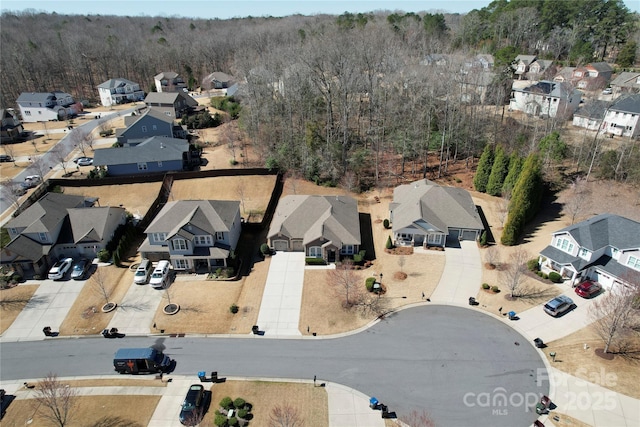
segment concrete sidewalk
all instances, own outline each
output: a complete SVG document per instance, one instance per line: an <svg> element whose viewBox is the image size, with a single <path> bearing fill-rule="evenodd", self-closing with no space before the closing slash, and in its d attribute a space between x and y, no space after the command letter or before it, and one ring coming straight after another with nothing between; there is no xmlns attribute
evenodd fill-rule
<svg viewBox="0 0 640 427"><path fill-rule="evenodd" d="M475 241L460 241L461 248L447 247L444 252L446 257L446 261L444 269L438 285L429 298L433 302L447 304L447 303L468 304L469 297L477 295L482 279L482 268L480 252Z"/></svg>

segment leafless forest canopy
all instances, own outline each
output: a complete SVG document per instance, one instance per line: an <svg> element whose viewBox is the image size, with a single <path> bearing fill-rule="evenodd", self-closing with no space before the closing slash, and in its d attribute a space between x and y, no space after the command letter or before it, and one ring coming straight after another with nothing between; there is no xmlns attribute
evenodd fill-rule
<svg viewBox="0 0 640 427"><path fill-rule="evenodd" d="M97 103L97 85L111 78L123 77L139 83L146 92L153 91L153 76L162 71L176 71L190 81L191 89L196 89L203 77L216 70L228 73L243 85L237 97L242 106L240 125L266 164L291 171L309 179L366 188L378 184L381 177L410 171L434 178L446 173L450 163L462 162L469 171L486 143L500 144L510 153L525 155L536 148L538 140L554 130L563 131L563 123L552 119L520 121L505 117L505 105L510 93L511 77L500 57L500 49L510 48L516 53L533 53L540 40L558 42L545 44L548 56L569 61L580 33L558 37L552 25L542 33L538 23L544 17L534 8L506 11L499 25L487 25L495 9L483 13L474 12L466 16L457 15L386 13L303 16L217 20L178 18L95 16L67 16L31 13L1 15L2 71L0 105L12 108L20 92L61 90L71 93L77 99ZM475 84L482 74L462 71L465 59L480 53L496 53L496 69L486 100L469 99L460 88ZM586 137L571 155L578 170L586 165L598 141ZM420 64L429 53L458 53L459 63L449 63L445 69ZM593 40L592 47L603 53L626 42L628 37ZM632 156L633 148L626 148L616 154L621 164ZM629 172L619 175L628 180ZM593 59L578 57L579 62Z"/></svg>

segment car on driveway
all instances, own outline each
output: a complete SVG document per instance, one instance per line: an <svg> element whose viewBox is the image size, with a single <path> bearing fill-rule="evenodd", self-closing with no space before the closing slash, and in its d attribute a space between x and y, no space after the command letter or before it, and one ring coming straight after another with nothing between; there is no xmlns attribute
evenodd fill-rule
<svg viewBox="0 0 640 427"><path fill-rule="evenodd" d="M589 280L585 280L579 285L575 289L575 293L580 296L584 298L590 298L597 295L602 291L602 287L599 283Z"/></svg>
<svg viewBox="0 0 640 427"><path fill-rule="evenodd" d="M12 162L13 160L11 156L9 155L0 155L0 162Z"/></svg>
<svg viewBox="0 0 640 427"><path fill-rule="evenodd" d="M84 279L90 268L92 264L86 259L81 259L76 262L73 266L71 274L71 279L80 280Z"/></svg>
<svg viewBox="0 0 640 427"><path fill-rule="evenodd" d="M78 166L89 166L93 164L93 158L89 157L80 157L74 160L75 162Z"/></svg>
<svg viewBox="0 0 640 427"><path fill-rule="evenodd" d="M64 278L66 273L71 267L73 262L73 258L65 258L60 260L54 264L51 268L48 273L48 278L52 280L60 280Z"/></svg>
<svg viewBox="0 0 640 427"><path fill-rule="evenodd" d="M555 318L571 309L573 306L573 300L565 295L560 295L551 300L544 305L544 311Z"/></svg>
<svg viewBox="0 0 640 427"><path fill-rule="evenodd" d="M202 418L203 413L204 387L199 384L195 384L190 386L190 387L183 402L179 417L181 424L189 426L193 426L199 424Z"/></svg>
<svg viewBox="0 0 640 427"><path fill-rule="evenodd" d="M167 283L169 279L170 269L170 265L169 261L165 260L160 260L154 270L148 283L154 288L161 288L166 287Z"/></svg>

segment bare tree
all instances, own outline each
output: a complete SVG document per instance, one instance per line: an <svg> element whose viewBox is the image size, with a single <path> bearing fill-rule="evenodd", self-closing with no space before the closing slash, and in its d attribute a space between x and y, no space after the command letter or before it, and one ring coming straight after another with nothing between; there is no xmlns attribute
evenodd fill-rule
<svg viewBox="0 0 640 427"><path fill-rule="evenodd" d="M511 191L507 191L505 188L502 195L495 203L498 218L500 221L500 226L503 227L508 215L508 211L511 197Z"/></svg>
<svg viewBox="0 0 640 427"><path fill-rule="evenodd" d="M638 276L636 273L635 277L636 281L627 285L618 284L605 295L595 300L590 310L590 315L594 321L592 325L599 337L603 340L604 346L604 353L609 353L613 347L619 353L625 352L629 344L629 339L632 334L640 328L640 310L638 299L640 296L640 288L638 284Z"/></svg>
<svg viewBox="0 0 640 427"><path fill-rule="evenodd" d="M91 278L94 291L100 295L104 300L107 305L112 294L112 290L109 284L107 275L102 268L97 268L95 272Z"/></svg>
<svg viewBox="0 0 640 427"><path fill-rule="evenodd" d="M12 144L2 144L4 151L6 155L10 156L12 163L13 161L14 166L18 166L16 165L15 150L15 146Z"/></svg>
<svg viewBox="0 0 640 427"><path fill-rule="evenodd" d="M241 182L235 185L235 193L238 197L240 201L241 207L241 209L243 213L243 215L246 215L245 204L245 189Z"/></svg>
<svg viewBox="0 0 640 427"><path fill-rule="evenodd" d="M357 185L357 176L352 171L348 170L347 170L342 177L340 181L341 184L344 189L349 193L353 192Z"/></svg>
<svg viewBox="0 0 640 427"><path fill-rule="evenodd" d="M67 169L68 163L69 163L64 154L60 151L56 149L53 153L54 158L56 162L60 164L63 169L65 177L66 176L68 176L68 173Z"/></svg>
<svg viewBox="0 0 640 427"><path fill-rule="evenodd" d="M405 266L406 262L406 258L404 255L400 255L398 258L397 262L399 267L400 267L400 271L403 272L403 267Z"/></svg>
<svg viewBox="0 0 640 427"><path fill-rule="evenodd" d="M499 253L496 247L495 246L491 246L486 250L485 255L485 262L488 267L492 269L496 268L500 262L500 258Z"/></svg>
<svg viewBox="0 0 640 427"><path fill-rule="evenodd" d="M12 205L16 204L16 208L20 208L20 198L24 195L26 190L21 186L21 184L10 179L6 179L2 181L2 185L4 188L3 194L2 196L10 201Z"/></svg>
<svg viewBox="0 0 640 427"><path fill-rule="evenodd" d="M435 423L430 416L426 411L420 412L415 410L406 416L399 417L401 421L406 425L412 427L435 427Z"/></svg>
<svg viewBox="0 0 640 427"><path fill-rule="evenodd" d="M32 174L38 175L43 182L46 175L50 169L41 157L32 157L32 161L28 168L28 170L32 172Z"/></svg>
<svg viewBox="0 0 640 427"><path fill-rule="evenodd" d="M110 133L112 130L112 126L111 126L109 121L105 119L99 121L98 128L101 135L105 135Z"/></svg>
<svg viewBox="0 0 640 427"><path fill-rule="evenodd" d="M564 212L571 218L571 224L574 224L579 217L589 208L589 198L590 192L588 188L586 179L576 178L572 183L566 195L566 200L563 207Z"/></svg>
<svg viewBox="0 0 640 427"><path fill-rule="evenodd" d="M344 295L344 301L343 305L345 308L349 308L353 306L356 301L350 297L355 296L356 290L360 281L360 279L353 268L353 262L349 260L346 260L333 270L328 270L327 280L329 285L335 290L338 295Z"/></svg>
<svg viewBox="0 0 640 427"><path fill-rule="evenodd" d="M38 408L42 407L44 410L41 414L41 416L55 425L63 427L72 419L73 412L78 403L77 399L78 395L77 389L71 387L67 384L64 384L59 381L56 374L49 373L46 378L38 382L36 389L36 395L35 402Z"/></svg>
<svg viewBox="0 0 640 427"><path fill-rule="evenodd" d="M510 290L510 296L513 298L520 296L519 290L524 281L527 268L526 264L529 257L529 255L527 251L521 248L516 248L509 256L509 262L506 268L502 271L500 276L501 284Z"/></svg>
<svg viewBox="0 0 640 427"><path fill-rule="evenodd" d="M93 149L93 145L95 140L93 133L89 131L82 129L76 129L72 131L71 140L74 146L79 150L80 150L83 156L87 157L88 150Z"/></svg>
<svg viewBox="0 0 640 427"><path fill-rule="evenodd" d="M304 422L296 408L285 402L285 403L273 407L270 413L268 427L300 427L304 426Z"/></svg>

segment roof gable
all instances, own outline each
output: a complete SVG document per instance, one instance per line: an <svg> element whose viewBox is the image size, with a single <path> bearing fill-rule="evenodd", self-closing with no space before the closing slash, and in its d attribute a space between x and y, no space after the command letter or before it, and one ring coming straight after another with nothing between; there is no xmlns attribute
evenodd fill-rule
<svg viewBox="0 0 640 427"><path fill-rule="evenodd" d="M636 248L640 248L640 223L620 216L606 213L595 216L587 220L559 230L552 234L558 234L569 233L581 247L594 251L611 246L621 250Z"/></svg>
<svg viewBox="0 0 640 427"><path fill-rule="evenodd" d="M169 238L176 234L184 227L188 232L191 225L210 234L217 232L227 232L231 230L234 225L234 220L239 214L239 201L211 200L181 200L167 203L161 210L145 231L145 233L167 233Z"/></svg>
<svg viewBox="0 0 640 427"><path fill-rule="evenodd" d="M40 199L15 218L6 223L6 228L13 228L24 229L21 233L33 233L48 232L54 229L67 215L67 208L87 207L91 204L82 196L75 196L56 193L47 193Z"/></svg>
<svg viewBox="0 0 640 427"><path fill-rule="evenodd" d="M147 139L138 145L121 147L98 149L94 150L94 160L93 164L96 166L106 166L120 164L129 164L145 162L171 161L182 160L184 152L188 152L189 146L187 140L159 136L155 136Z"/></svg>

